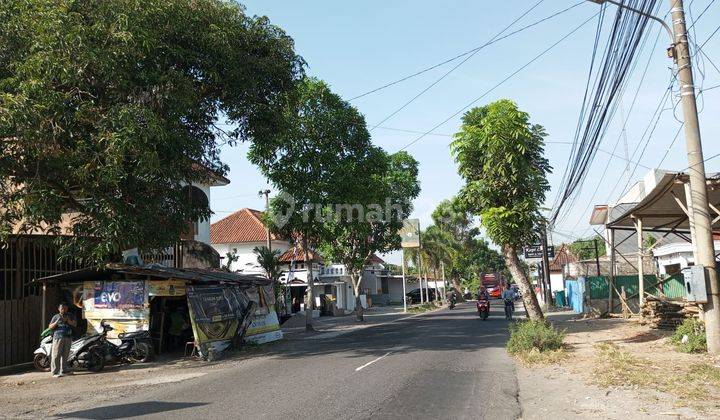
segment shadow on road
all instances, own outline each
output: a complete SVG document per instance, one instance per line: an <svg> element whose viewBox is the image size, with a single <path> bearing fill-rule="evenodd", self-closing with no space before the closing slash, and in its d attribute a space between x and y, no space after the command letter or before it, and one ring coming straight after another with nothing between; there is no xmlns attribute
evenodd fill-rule
<svg viewBox="0 0 720 420"><path fill-rule="evenodd" d="M56 417L63 418L100 419L115 419L152 414L159 413L206 405L205 403L148 401L136 403L108 406L60 414Z"/></svg>

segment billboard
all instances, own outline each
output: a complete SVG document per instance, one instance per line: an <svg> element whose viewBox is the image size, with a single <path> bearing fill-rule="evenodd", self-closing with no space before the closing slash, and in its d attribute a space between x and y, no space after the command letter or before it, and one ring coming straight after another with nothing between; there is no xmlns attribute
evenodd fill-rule
<svg viewBox="0 0 720 420"><path fill-rule="evenodd" d="M145 302L145 281L120 282L112 281L106 281L104 282L96 282L93 289L94 309L142 309Z"/></svg>
<svg viewBox="0 0 720 420"><path fill-rule="evenodd" d="M403 227L400 229L399 234L401 238L401 246L404 248L416 248L420 247L420 234L419 236L420 228L419 219L407 219L403 221Z"/></svg>

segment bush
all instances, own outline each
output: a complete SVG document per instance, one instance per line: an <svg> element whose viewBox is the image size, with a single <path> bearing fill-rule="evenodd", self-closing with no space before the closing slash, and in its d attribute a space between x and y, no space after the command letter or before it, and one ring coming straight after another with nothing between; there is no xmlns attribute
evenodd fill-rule
<svg viewBox="0 0 720 420"><path fill-rule="evenodd" d="M679 351L687 353L698 353L707 351L707 347L705 327L703 322L695 318L691 318L683 321L682 325L679 325L670 340L676 347Z"/></svg>
<svg viewBox="0 0 720 420"><path fill-rule="evenodd" d="M510 338L507 344L507 350L511 354L522 358L532 353L554 351L562 349L565 336L565 332L555 330L551 325L544 321L538 321L527 320L510 325Z"/></svg>

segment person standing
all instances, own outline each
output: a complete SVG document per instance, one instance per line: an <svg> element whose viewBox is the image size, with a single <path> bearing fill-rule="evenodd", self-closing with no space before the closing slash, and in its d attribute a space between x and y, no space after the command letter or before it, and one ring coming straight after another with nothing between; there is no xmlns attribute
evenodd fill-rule
<svg viewBox="0 0 720 420"><path fill-rule="evenodd" d="M64 302L59 304L58 309L58 313L52 317L49 327L53 332L53 341L51 353L51 372L54 377L60 377L66 374L72 373L69 369L68 361L72 339L72 328L77 325L76 319L72 314L68 312L68 305Z"/></svg>

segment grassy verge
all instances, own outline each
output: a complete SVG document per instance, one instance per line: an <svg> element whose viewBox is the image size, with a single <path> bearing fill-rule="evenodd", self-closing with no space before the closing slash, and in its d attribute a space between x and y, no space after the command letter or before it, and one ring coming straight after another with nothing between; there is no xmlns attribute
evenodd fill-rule
<svg viewBox="0 0 720 420"><path fill-rule="evenodd" d="M596 346L598 351L592 378L592 382L602 387L626 387L652 389L674 395L677 399L676 405L691 407L700 411L720 408L720 369L706 362L700 362L682 366L656 366L649 360L643 359L629 353L612 344L603 343Z"/></svg>
<svg viewBox="0 0 720 420"><path fill-rule="evenodd" d="M416 305L408 307L408 312L417 313L421 313L437 309L436 305L432 303L424 303L422 304Z"/></svg>
<svg viewBox="0 0 720 420"><path fill-rule="evenodd" d="M507 351L521 361L524 365L548 364L556 363L562 360L566 354L563 343L565 336L565 332L554 329L551 325L544 321L521 321L510 325L510 338L507 344Z"/></svg>

